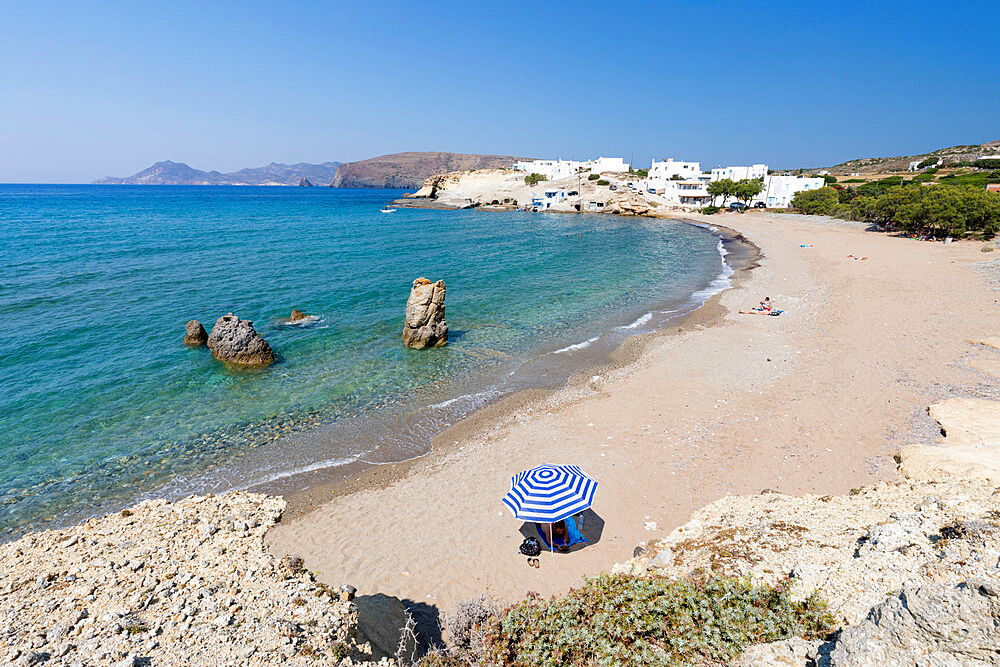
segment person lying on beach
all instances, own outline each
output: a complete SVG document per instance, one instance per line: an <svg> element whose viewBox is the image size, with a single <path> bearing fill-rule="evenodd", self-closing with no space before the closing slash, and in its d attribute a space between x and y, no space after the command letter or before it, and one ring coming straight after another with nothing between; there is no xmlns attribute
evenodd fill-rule
<svg viewBox="0 0 1000 667"><path fill-rule="evenodd" d="M535 526L539 534L545 542L547 546L551 545L561 552L565 552L569 551L570 546L579 542L586 542L588 541L579 531L576 526L575 520L571 517L563 521L560 521L553 524L544 524L536 523Z"/></svg>
<svg viewBox="0 0 1000 667"><path fill-rule="evenodd" d="M740 314L758 314L769 315L772 310L772 304L769 297L765 297L758 308L749 310L740 310Z"/></svg>

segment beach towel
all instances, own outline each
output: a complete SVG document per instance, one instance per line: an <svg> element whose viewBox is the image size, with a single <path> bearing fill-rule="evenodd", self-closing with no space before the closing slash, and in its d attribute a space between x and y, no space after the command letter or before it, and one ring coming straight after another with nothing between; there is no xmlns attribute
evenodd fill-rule
<svg viewBox="0 0 1000 667"><path fill-rule="evenodd" d="M573 517L569 517L564 520L567 528L567 532L568 544L564 545L557 543L555 547L564 546L571 546L574 544L589 541L578 531L575 521ZM548 542L542 529L540 524L536 523L535 526L540 538L545 545L550 549L553 547Z"/></svg>

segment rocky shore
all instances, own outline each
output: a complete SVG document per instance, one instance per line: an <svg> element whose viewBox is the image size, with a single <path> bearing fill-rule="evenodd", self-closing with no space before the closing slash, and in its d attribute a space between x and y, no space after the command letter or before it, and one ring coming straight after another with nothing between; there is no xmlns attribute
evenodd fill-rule
<svg viewBox="0 0 1000 667"><path fill-rule="evenodd" d="M34 533L0 547L0 663L14 665L137 665L282 664L360 665L371 664L373 648L359 633L358 606L343 593L317 582L294 557L278 561L268 553L262 540L266 531L279 520L285 503L279 498L234 491L221 496L194 496L172 504L159 499L67 529Z"/></svg>
<svg viewBox="0 0 1000 667"><path fill-rule="evenodd" d="M752 648L740 657L740 665L996 665L1000 642L994 629L1000 621L1000 471L995 455L1000 443L1000 420L993 418L1000 402L951 398L929 409L947 435L940 444L906 447L896 456L903 479L856 490L845 496L791 496L767 490L756 496L727 496L703 508L664 539L640 545L635 559L613 567L617 572L652 573L678 578L709 571L773 583L790 578L795 596L802 599L816 591L825 597L843 629L834 640L807 642L798 638Z"/></svg>

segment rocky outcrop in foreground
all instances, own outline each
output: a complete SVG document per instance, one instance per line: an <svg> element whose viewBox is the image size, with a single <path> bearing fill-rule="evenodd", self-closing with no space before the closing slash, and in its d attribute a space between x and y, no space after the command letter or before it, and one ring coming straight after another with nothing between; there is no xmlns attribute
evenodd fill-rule
<svg viewBox="0 0 1000 667"><path fill-rule="evenodd" d="M295 558L276 562L264 546L264 534L279 518L285 503L279 498L233 491L222 496L193 497L174 503L158 499L72 528L35 533L0 547L0 663L12 665L273 665L338 665L367 664L372 647L358 634L358 608L306 573Z"/></svg>
<svg viewBox="0 0 1000 667"><path fill-rule="evenodd" d="M197 320L192 320L187 322L185 336L183 341L185 345L193 347L199 347L206 344L208 339L208 335L202 324Z"/></svg>
<svg viewBox="0 0 1000 667"><path fill-rule="evenodd" d="M442 279L434 283L422 277L414 280L406 306L404 328L402 336L404 342L407 346L418 349L447 345L448 328L445 319L445 284Z"/></svg>
<svg viewBox="0 0 1000 667"><path fill-rule="evenodd" d="M214 356L219 360L230 364L246 366L263 366L274 362L275 355L267 342L254 330L252 321L239 319L236 315L230 313L217 319L206 343Z"/></svg>
<svg viewBox="0 0 1000 667"><path fill-rule="evenodd" d="M790 577L797 598L819 590L845 628L834 642L808 642L796 639L750 648L736 663L742 665L834 665L838 666L931 665L1000 665L1000 643L995 628L1000 626L1000 508L1000 470L996 453L1000 445L1000 432L990 415L1000 410L1000 403L971 399L949 399L928 409L947 435L942 444L905 447L897 457L904 479L896 483L883 482L845 496L791 496L767 491L758 496L725 497L696 512L688 523L675 529L666 539L643 546L641 555L614 569L629 572L653 572L679 578L705 570L750 577L772 583Z"/></svg>

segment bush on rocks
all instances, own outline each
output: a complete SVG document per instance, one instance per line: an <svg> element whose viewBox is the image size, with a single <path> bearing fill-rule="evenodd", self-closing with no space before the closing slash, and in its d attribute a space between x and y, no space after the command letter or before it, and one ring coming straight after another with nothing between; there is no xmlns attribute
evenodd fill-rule
<svg viewBox="0 0 1000 667"><path fill-rule="evenodd" d="M494 618L486 635L484 663L514 665L561 664L629 664L698 663L727 661L751 645L796 637L811 639L828 635L835 627L835 621L826 609L826 603L814 593L801 602L793 602L786 582L775 586L755 584L748 579L712 576L675 581L664 576L600 575L561 597L544 600L535 595L509 609L499 618Z"/></svg>

